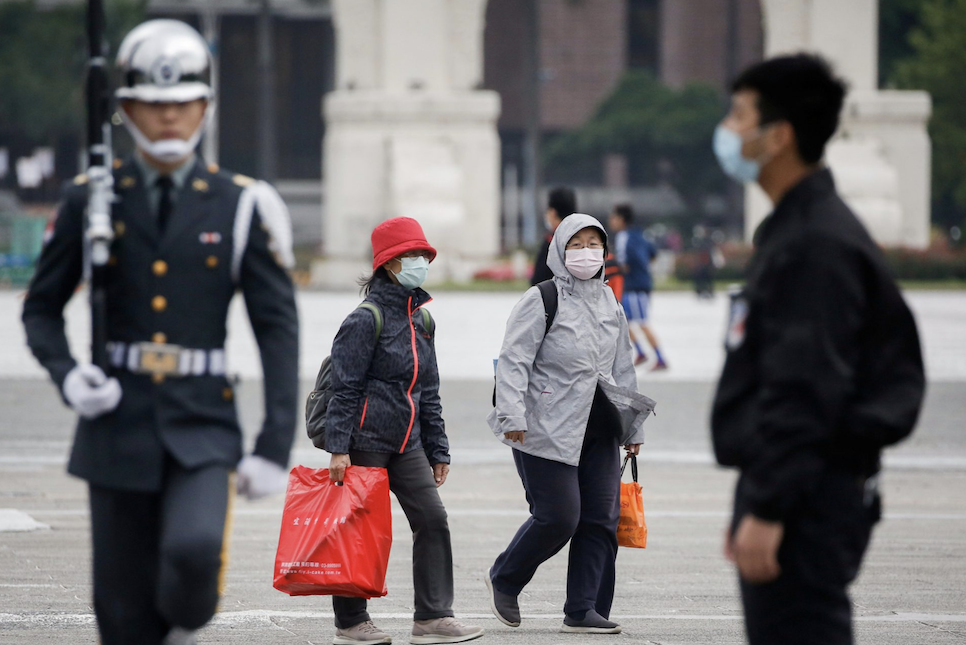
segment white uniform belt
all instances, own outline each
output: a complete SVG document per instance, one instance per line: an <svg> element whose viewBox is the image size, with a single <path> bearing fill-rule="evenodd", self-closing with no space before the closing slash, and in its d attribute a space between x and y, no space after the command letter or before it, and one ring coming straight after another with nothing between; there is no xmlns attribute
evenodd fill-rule
<svg viewBox="0 0 966 645"><path fill-rule="evenodd" d="M171 376L201 376L206 375L221 376L226 373L225 350L221 348L208 350L184 348L176 345L147 342L132 343L108 342L107 347L111 365L117 368L127 369L131 373Z"/></svg>

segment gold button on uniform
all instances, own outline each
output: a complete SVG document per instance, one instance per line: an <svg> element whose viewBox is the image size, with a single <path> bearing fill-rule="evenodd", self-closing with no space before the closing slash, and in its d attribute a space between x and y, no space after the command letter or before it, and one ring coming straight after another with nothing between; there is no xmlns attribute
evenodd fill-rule
<svg viewBox="0 0 966 645"><path fill-rule="evenodd" d="M156 276L160 277L166 275L168 270L168 266L166 262L162 260L156 260L153 264L153 272Z"/></svg>
<svg viewBox="0 0 966 645"><path fill-rule="evenodd" d="M167 302L165 297L159 295L152 298L152 308L157 312L163 312L167 306Z"/></svg>
<svg viewBox="0 0 966 645"><path fill-rule="evenodd" d="M206 262L206 266L210 269L215 269L218 265L219 261L217 256L212 255L207 257Z"/></svg>
<svg viewBox="0 0 966 645"><path fill-rule="evenodd" d="M232 388L224 388L223 391L223 398L227 401L232 401L233 397L233 392Z"/></svg>
<svg viewBox="0 0 966 645"><path fill-rule="evenodd" d="M153 383L158 384L163 383L165 380L165 375L161 374L154 374L153 376L152 374L152 379Z"/></svg>
<svg viewBox="0 0 966 645"><path fill-rule="evenodd" d="M126 223L122 221L118 221L114 223L115 236L120 237L124 235L126 230Z"/></svg>
<svg viewBox="0 0 966 645"><path fill-rule="evenodd" d="M165 334L161 332L158 332L152 335L152 342L160 344L163 344L167 342L167 338Z"/></svg>
<svg viewBox="0 0 966 645"><path fill-rule="evenodd" d="M112 267L117 265L118 264L118 260L116 256L112 254L112 255L109 256L108 262L108 266Z"/></svg>

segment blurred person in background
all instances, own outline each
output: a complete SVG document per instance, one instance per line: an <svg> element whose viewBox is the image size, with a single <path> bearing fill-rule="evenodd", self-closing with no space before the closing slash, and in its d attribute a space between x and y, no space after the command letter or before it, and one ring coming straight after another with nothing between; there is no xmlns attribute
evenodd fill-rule
<svg viewBox="0 0 966 645"><path fill-rule="evenodd" d="M725 551L737 566L748 638L752 645L793 644L852 645L852 607L847 588L857 575L881 508L877 481L881 449L911 434L923 401L925 379L916 324L877 245L837 192L831 173L822 161L826 144L836 130L847 87L820 57L801 54L771 59L745 70L732 85L732 107L714 134L714 151L725 173L742 183L757 182L774 204L774 210L759 227L744 289L733 297L726 341L727 355L712 409L712 437L718 463L740 469L732 522L726 534Z"/></svg>
<svg viewBox="0 0 966 645"><path fill-rule="evenodd" d="M654 360L651 371L667 370L668 365L659 346L658 341L649 324L649 311L653 281L651 270L651 264L657 255L657 249L634 224L634 212L629 204L619 204L613 209L609 219L609 226L614 235L614 255L623 275L623 297L621 301L628 322L630 337L636 353L635 366L645 363L648 359L648 354L644 349L645 345L654 351Z"/></svg>
<svg viewBox="0 0 966 645"><path fill-rule="evenodd" d="M548 266L547 260L553 235L557 228L564 219L576 211L577 207L576 196L572 189L565 187L558 187L551 190L548 196L548 205L545 214L545 221L548 231L543 244L534 258L534 267L531 279L531 286L553 278L553 272Z"/></svg>
<svg viewBox="0 0 966 645"><path fill-rule="evenodd" d="M723 260L712 236L704 225L696 225L693 229L693 235L691 241L691 247L695 254L696 262L694 272L694 286L695 292L700 299L714 299L714 280L715 270Z"/></svg>

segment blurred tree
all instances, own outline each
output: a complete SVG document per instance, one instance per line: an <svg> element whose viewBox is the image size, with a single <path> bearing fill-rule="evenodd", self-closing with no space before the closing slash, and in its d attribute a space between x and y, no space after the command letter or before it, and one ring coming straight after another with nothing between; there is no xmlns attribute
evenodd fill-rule
<svg viewBox="0 0 966 645"><path fill-rule="evenodd" d="M630 69L624 75L613 93L600 104L592 118L581 128L555 137L546 145L544 157L547 176L575 180L578 173L585 183L598 183L601 157L606 154L621 154L627 157L631 183L638 185L670 184L680 194L693 217L703 211L704 198L710 193L723 191L724 178L715 160L711 146L713 131L725 111L720 94L710 85L692 83L678 90L665 86L650 72ZM597 178L587 177L589 169L596 169Z"/></svg>
<svg viewBox="0 0 966 645"><path fill-rule="evenodd" d="M908 37L911 31L920 25L920 6L923 0L880 0L879 9L880 16L879 33L879 82L881 86L886 87L894 84L894 75L896 66L900 61L913 55L914 51Z"/></svg>
<svg viewBox="0 0 966 645"><path fill-rule="evenodd" d="M966 84L963 80L963 73L966 68L966 0L923 0L921 7L921 26L912 31L909 38L914 55L897 63L894 79L898 87L927 90L933 97L933 113L929 127L933 145L933 221L946 227L966 224L966 103Z"/></svg>
<svg viewBox="0 0 966 645"><path fill-rule="evenodd" d="M34 0L0 1L0 124L0 142L7 136L36 145L54 145L64 136L83 137L85 113L84 93L87 58L85 2L39 7ZM108 41L113 54L124 34L144 18L145 0L107 0L106 9Z"/></svg>

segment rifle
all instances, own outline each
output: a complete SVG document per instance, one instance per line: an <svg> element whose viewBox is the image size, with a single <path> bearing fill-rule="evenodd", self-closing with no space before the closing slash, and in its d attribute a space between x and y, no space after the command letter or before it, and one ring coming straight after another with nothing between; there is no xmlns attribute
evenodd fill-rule
<svg viewBox="0 0 966 645"><path fill-rule="evenodd" d="M86 91L87 106L88 184L88 200L86 216L85 255L85 276L89 280L92 340L92 363L107 371L107 321L106 282L110 248L114 235L111 220L111 207L114 200L111 137L109 115L110 99L106 66L107 49L104 34L105 20L102 0L88 0L87 27L89 58Z"/></svg>

